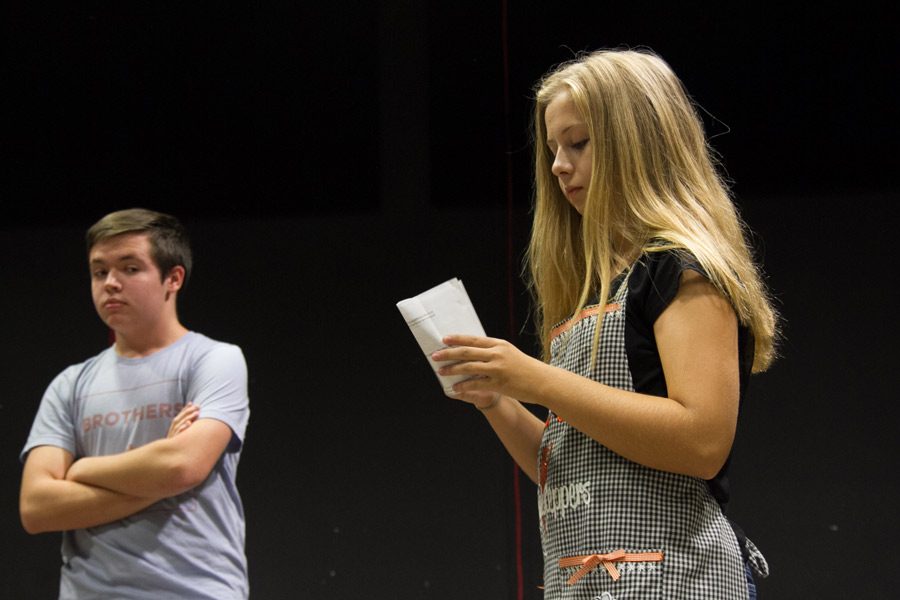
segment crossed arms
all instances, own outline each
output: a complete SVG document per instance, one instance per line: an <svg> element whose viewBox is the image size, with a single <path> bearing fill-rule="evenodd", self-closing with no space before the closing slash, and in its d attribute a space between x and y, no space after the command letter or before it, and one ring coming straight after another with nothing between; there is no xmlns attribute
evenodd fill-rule
<svg viewBox="0 0 900 600"><path fill-rule="evenodd" d="M76 461L69 451L53 446L40 446L30 450L24 466L20 496L20 517L25 530L31 533L72 530L105 524L124 518L142 510L162 499L180 494L202 483L208 476L230 441L233 432L224 422L213 419L198 419L197 407L189 404L173 421L167 437L119 454L82 458Z"/></svg>

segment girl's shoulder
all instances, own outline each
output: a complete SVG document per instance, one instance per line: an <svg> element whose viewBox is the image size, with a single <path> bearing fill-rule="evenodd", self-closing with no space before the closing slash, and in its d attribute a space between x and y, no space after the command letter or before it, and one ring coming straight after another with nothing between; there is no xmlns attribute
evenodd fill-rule
<svg viewBox="0 0 900 600"><path fill-rule="evenodd" d="M688 250L663 241L653 240L631 266L628 275L628 304L631 309L645 315L651 323L658 317L677 295L683 273L687 270L695 271L708 279L708 274L693 254Z"/></svg>

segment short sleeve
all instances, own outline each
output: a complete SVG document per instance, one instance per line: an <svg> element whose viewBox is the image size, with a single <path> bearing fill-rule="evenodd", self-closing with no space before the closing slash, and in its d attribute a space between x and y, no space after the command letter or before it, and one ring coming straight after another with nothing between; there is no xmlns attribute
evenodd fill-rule
<svg viewBox="0 0 900 600"><path fill-rule="evenodd" d="M634 389L638 392L663 397L668 393L655 336L654 323L674 299L678 292L682 274L687 268L705 273L690 254L674 250L666 250L658 252L647 252L634 264L628 276L628 289L625 343Z"/></svg>
<svg viewBox="0 0 900 600"><path fill-rule="evenodd" d="M77 457L76 436L76 426L72 401L75 393L74 386L83 365L77 365L68 368L57 376L47 388L41 402L26 443L20 454L20 459L23 463L31 449L40 446L52 446L62 448Z"/></svg>
<svg viewBox="0 0 900 600"><path fill-rule="evenodd" d="M228 450L235 451L242 445L249 417L249 401L247 387L247 369L245 359L239 347L229 344L217 343L197 358L192 366L187 388L186 400L200 407L200 418L212 418L223 422L229 426L234 434Z"/></svg>
<svg viewBox="0 0 900 600"><path fill-rule="evenodd" d="M691 254L677 250L665 250L667 251L645 253L635 264L629 277L630 303L635 313L640 315L646 326L651 327L676 296L679 289L682 273L686 270L693 270L708 278L705 271Z"/></svg>

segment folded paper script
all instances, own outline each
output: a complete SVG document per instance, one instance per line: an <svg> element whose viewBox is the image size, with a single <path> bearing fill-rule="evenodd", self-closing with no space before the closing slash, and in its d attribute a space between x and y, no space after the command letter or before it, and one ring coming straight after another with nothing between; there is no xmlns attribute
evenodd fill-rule
<svg viewBox="0 0 900 600"><path fill-rule="evenodd" d="M441 340L447 335L456 334L486 336L483 328L461 280L454 278L411 298L398 302L397 306L436 375L445 393L452 395L452 385L469 377L467 376L442 376L437 374L437 370L442 364L431 360L431 353L446 347Z"/></svg>

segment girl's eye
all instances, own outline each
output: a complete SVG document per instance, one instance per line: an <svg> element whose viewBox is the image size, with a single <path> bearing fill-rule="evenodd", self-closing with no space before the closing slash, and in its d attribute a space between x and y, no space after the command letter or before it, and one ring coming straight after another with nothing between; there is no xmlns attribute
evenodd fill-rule
<svg viewBox="0 0 900 600"><path fill-rule="evenodd" d="M585 139L575 143L572 145L574 149L579 150L580 150L584 149L589 141L589 137Z"/></svg>

